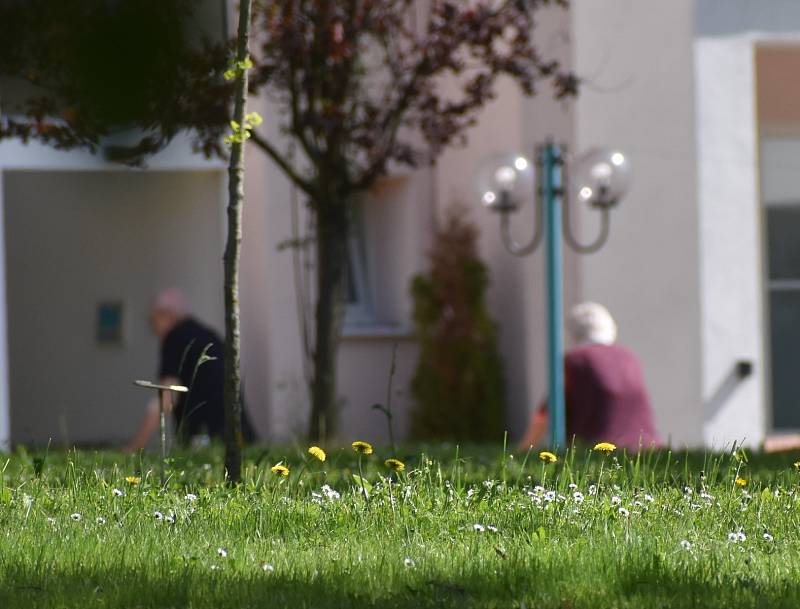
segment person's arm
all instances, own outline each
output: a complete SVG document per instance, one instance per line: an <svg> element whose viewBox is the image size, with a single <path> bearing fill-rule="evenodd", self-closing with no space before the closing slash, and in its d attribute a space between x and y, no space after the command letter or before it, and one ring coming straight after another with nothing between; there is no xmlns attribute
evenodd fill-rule
<svg viewBox="0 0 800 609"><path fill-rule="evenodd" d="M547 402L543 401L537 409L532 413L526 430L522 438L517 445L517 451L526 451L535 444L539 443L546 433L548 426L548 417Z"/></svg>
<svg viewBox="0 0 800 609"><path fill-rule="evenodd" d="M143 448L147 443L155 430L159 427L160 417L159 405L157 397L153 397L147 403L144 417L132 439L124 446L123 451L129 453L135 452ZM170 413L174 396L170 396L166 391L162 393L164 402L163 406L166 415ZM175 377L166 377L160 380L160 384L165 385L180 385L180 380Z"/></svg>

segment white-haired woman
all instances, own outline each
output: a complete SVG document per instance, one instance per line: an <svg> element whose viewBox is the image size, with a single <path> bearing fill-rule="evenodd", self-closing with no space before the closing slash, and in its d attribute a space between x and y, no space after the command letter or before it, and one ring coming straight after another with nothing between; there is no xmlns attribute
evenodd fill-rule
<svg viewBox="0 0 800 609"><path fill-rule="evenodd" d="M617 326L607 309L598 303L587 302L574 306L569 317L569 326L576 344L565 356L565 386L567 438L590 444L603 441L632 450L662 445L654 426L652 410L639 361L631 351L616 344ZM520 449L525 450L542 439L548 427L548 411L546 401L532 415L525 434L519 444Z"/></svg>

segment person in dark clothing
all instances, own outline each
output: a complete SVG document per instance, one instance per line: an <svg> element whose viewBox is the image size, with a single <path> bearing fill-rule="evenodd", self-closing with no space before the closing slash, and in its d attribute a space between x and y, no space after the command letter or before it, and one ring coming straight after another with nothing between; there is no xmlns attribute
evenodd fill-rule
<svg viewBox="0 0 800 609"><path fill-rule="evenodd" d="M181 385L188 388L188 393L173 393L169 400L165 395L165 408L171 407L177 440L186 445L201 438L223 439L225 426L224 407L224 376L223 341L215 332L190 316L185 296L178 289L169 289L160 294L153 305L150 321L154 334L161 340L159 374L160 383L166 385ZM155 398L148 405L145 417L134 437L125 448L129 451L135 451L143 447L158 426L159 416L158 402ZM245 440L252 440L252 431L247 418L243 413L242 427Z"/></svg>
<svg viewBox="0 0 800 609"><path fill-rule="evenodd" d="M565 354L565 399L567 439L590 444L609 442L632 451L661 445L661 441L655 429L651 404L638 360L630 350L615 344L617 331L614 320L605 308L595 303L582 303L573 309L570 320L571 329L577 344ZM525 434L517 448L526 450L542 438L548 426L548 411L546 401L533 414Z"/></svg>

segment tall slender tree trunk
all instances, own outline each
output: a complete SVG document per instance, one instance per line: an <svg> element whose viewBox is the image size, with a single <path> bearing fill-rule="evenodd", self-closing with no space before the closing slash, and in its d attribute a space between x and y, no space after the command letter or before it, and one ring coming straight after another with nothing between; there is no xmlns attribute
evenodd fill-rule
<svg viewBox="0 0 800 609"><path fill-rule="evenodd" d="M225 414L225 465L229 482L238 483L241 479L242 445L242 406L240 356L240 319L238 275L242 236L242 208L244 200L244 149L246 141L242 138L237 138L232 142L229 166L229 199L227 211L228 221L227 241L224 256L225 344L224 352L225 374L224 396ZM249 44L251 0L240 0L236 61L238 66L249 58ZM235 82L234 121L240 125L245 125L248 78L246 69L238 69Z"/></svg>
<svg viewBox="0 0 800 609"><path fill-rule="evenodd" d="M317 256L317 291L315 339L315 349L313 355L313 377L311 383L312 411L310 420L309 435L312 440L323 441L335 435L337 421L336 398L337 355L345 304L345 277L347 260L348 222L347 205L342 201L327 201L316 208Z"/></svg>

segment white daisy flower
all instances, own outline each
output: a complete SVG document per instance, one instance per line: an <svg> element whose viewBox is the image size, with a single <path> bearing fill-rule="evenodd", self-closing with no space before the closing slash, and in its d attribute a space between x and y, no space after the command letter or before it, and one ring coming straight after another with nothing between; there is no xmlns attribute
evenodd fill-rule
<svg viewBox="0 0 800 609"><path fill-rule="evenodd" d="M574 483L570 483L568 486L569 490L573 491L577 490L578 486L578 485Z"/></svg>
<svg viewBox="0 0 800 609"><path fill-rule="evenodd" d="M101 516L96 518L96 523L99 525L105 525L107 521L105 520L107 519Z"/></svg>
<svg viewBox="0 0 800 609"><path fill-rule="evenodd" d="M124 496L124 492L121 490L117 488L113 488L112 491L112 495L115 497L120 497Z"/></svg>
<svg viewBox="0 0 800 609"><path fill-rule="evenodd" d="M584 496L581 492L577 491L576 490L573 494L573 499L575 503L581 505L584 501Z"/></svg>
<svg viewBox="0 0 800 609"><path fill-rule="evenodd" d="M218 556L222 558L226 558L228 554L226 550L224 548L220 547L217 550L217 552Z"/></svg>
<svg viewBox="0 0 800 609"><path fill-rule="evenodd" d="M176 521L176 516L174 513L170 513L164 517L165 522L169 524L174 524Z"/></svg>
<svg viewBox="0 0 800 609"><path fill-rule="evenodd" d="M654 500L653 496L649 494L645 494L644 497L645 501L649 502L653 502Z"/></svg>
<svg viewBox="0 0 800 609"><path fill-rule="evenodd" d="M611 497L611 504L614 505L620 505L622 501L620 497L616 495L615 495Z"/></svg>
<svg viewBox="0 0 800 609"><path fill-rule="evenodd" d="M162 513L158 511L153 512L153 516L156 521L160 521L163 520L164 517Z"/></svg>
<svg viewBox="0 0 800 609"><path fill-rule="evenodd" d="M477 523L473 525L473 527L474 531L479 532L483 532L485 531L485 527L482 525L478 523Z"/></svg>
<svg viewBox="0 0 800 609"><path fill-rule="evenodd" d="M496 526L492 525L487 525L486 528L488 530L491 532L496 533L498 532L498 528Z"/></svg>
<svg viewBox="0 0 800 609"><path fill-rule="evenodd" d="M336 501L340 499L340 493L335 490L328 485L324 485L321 489L323 493L329 501Z"/></svg>
<svg viewBox="0 0 800 609"><path fill-rule="evenodd" d="M630 513L626 508L622 507L621 506L618 510L619 514L623 516L623 517L627 517L631 514Z"/></svg>
<svg viewBox="0 0 800 609"><path fill-rule="evenodd" d="M56 522L55 518L51 517L47 517L46 520L47 523L55 526Z"/></svg>
<svg viewBox="0 0 800 609"><path fill-rule="evenodd" d="M692 547L692 543L687 540L682 540L680 543L681 547L685 550L691 550Z"/></svg>
<svg viewBox="0 0 800 609"><path fill-rule="evenodd" d="M275 570L274 566L268 563L264 562L262 562L261 567L264 572L268 572L271 573Z"/></svg>
<svg viewBox="0 0 800 609"><path fill-rule="evenodd" d="M774 539L772 535L770 533L766 532L764 533L763 534L763 539L768 542L772 542Z"/></svg>
<svg viewBox="0 0 800 609"><path fill-rule="evenodd" d="M79 513L74 513L70 516L73 521L78 521L82 520L82 515Z"/></svg>
<svg viewBox="0 0 800 609"><path fill-rule="evenodd" d="M404 560L404 566L407 568L412 568L416 565L415 564L414 560L407 556Z"/></svg>
<svg viewBox="0 0 800 609"><path fill-rule="evenodd" d="M197 500L198 496L192 493L187 493L184 498L185 500L190 501L192 502Z"/></svg>
<svg viewBox="0 0 800 609"><path fill-rule="evenodd" d="M589 486L588 490L588 494L591 496L596 495L597 493L597 486L593 484Z"/></svg>
<svg viewBox="0 0 800 609"><path fill-rule="evenodd" d="M556 495L555 491L548 491L545 493L545 497L544 497L547 502L551 502L555 500L556 496Z"/></svg>
<svg viewBox="0 0 800 609"><path fill-rule="evenodd" d="M739 542L743 542L746 541L746 536L743 532L739 531L737 534L737 539Z"/></svg>

